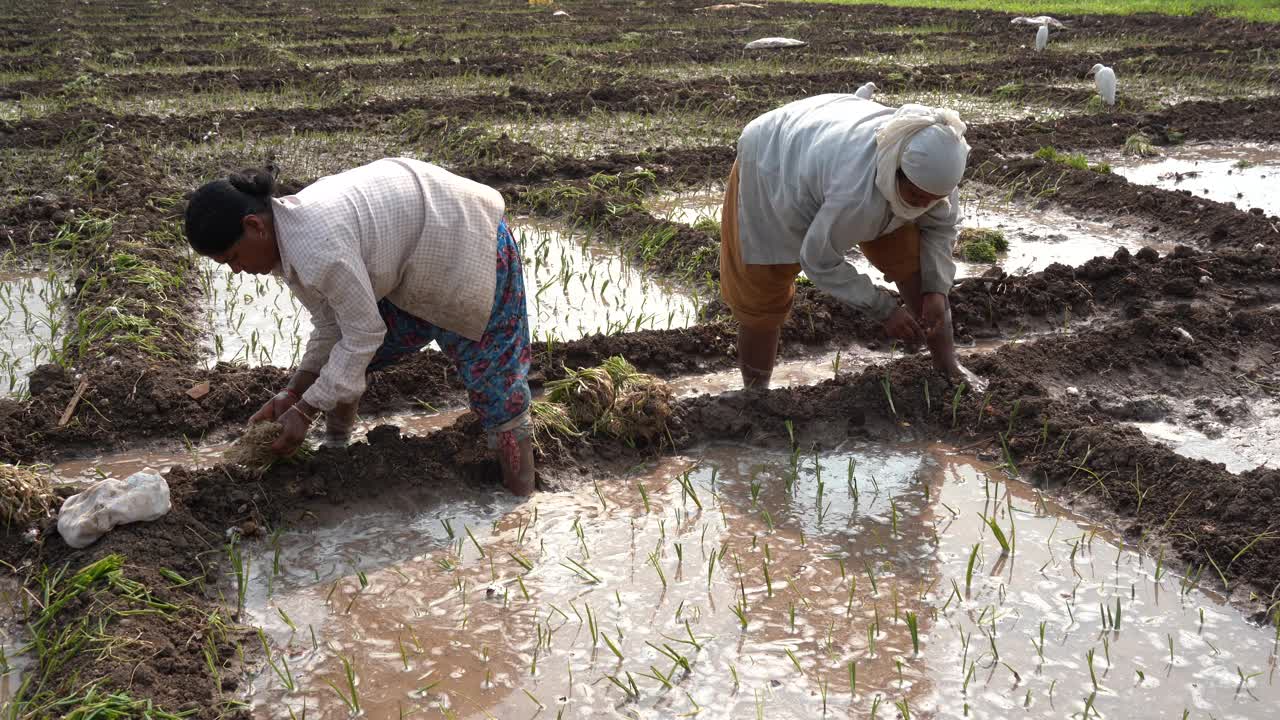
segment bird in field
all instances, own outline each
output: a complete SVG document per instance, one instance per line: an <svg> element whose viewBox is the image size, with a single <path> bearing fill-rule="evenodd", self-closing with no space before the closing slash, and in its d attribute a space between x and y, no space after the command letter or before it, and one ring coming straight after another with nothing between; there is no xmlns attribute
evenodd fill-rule
<svg viewBox="0 0 1280 720"><path fill-rule="evenodd" d="M877 86L872 82L867 82L856 90L854 94L857 97L864 100L871 100L875 91L877 90Z"/></svg>
<svg viewBox="0 0 1280 720"><path fill-rule="evenodd" d="M1086 75L1093 76L1097 90L1104 104L1114 107L1116 96L1116 75L1112 68L1099 63L1092 67Z"/></svg>
<svg viewBox="0 0 1280 720"><path fill-rule="evenodd" d="M1043 51L1047 46L1049 35L1049 29L1048 25L1041 25L1036 33L1035 44L1035 48L1037 52Z"/></svg>

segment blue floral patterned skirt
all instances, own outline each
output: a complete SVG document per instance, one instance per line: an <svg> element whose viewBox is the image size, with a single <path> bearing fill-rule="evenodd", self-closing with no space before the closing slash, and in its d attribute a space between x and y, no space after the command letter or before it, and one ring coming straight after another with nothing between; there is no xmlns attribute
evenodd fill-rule
<svg viewBox="0 0 1280 720"><path fill-rule="evenodd" d="M493 309L483 336L475 341L436 326L402 310L384 298L378 302L378 308L387 328L387 334L367 368L371 371L384 368L435 341L454 364L468 391L470 407L485 429L492 432L525 416L531 403L531 393L527 380L531 362L531 345L521 259L514 237L503 219L497 230L497 273Z"/></svg>

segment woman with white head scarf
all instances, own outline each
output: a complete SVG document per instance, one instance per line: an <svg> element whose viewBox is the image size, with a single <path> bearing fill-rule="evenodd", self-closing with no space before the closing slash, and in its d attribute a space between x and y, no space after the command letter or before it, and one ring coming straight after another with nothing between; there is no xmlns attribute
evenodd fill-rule
<svg viewBox="0 0 1280 720"><path fill-rule="evenodd" d="M754 119L742 133L726 191L722 217L721 294L740 324L738 343L740 367L746 387L768 387L781 330L792 306L795 278L802 270L814 285L882 322L889 337L911 342L926 341L938 369L954 379L967 373L956 360L947 298L956 272L952 256L958 217L957 187L963 175L969 149L964 137L965 125L954 111L909 104L895 110L852 95L826 94L794 102ZM901 300L878 287L845 256L855 247L897 287Z"/></svg>

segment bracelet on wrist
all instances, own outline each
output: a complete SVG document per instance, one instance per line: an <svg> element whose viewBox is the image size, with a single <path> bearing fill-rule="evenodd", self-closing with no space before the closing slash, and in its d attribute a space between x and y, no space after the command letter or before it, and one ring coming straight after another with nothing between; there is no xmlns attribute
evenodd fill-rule
<svg viewBox="0 0 1280 720"><path fill-rule="evenodd" d="M286 388L282 390L280 394L284 394L292 398L296 402L301 400L301 395L297 391L292 388Z"/></svg>
<svg viewBox="0 0 1280 720"><path fill-rule="evenodd" d="M301 410L296 403L290 406L289 410L297 413L307 422L308 426L314 423L315 417L313 416L309 416Z"/></svg>

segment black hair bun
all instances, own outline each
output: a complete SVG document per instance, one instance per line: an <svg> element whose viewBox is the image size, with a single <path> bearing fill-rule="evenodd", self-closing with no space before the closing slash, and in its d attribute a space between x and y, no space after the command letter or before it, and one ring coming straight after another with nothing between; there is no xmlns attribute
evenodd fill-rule
<svg viewBox="0 0 1280 720"><path fill-rule="evenodd" d="M276 177L270 168L254 168L231 174L228 178L228 182L239 191L258 198L270 198L276 190Z"/></svg>

